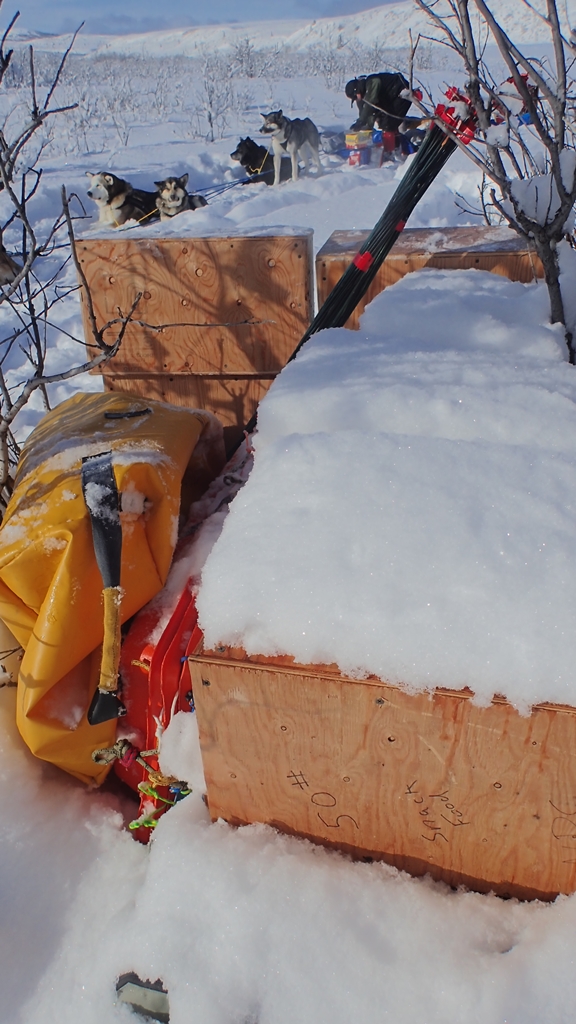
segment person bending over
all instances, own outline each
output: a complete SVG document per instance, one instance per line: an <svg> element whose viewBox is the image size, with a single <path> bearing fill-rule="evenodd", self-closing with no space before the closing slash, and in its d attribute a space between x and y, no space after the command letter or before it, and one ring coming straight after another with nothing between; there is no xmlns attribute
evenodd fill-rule
<svg viewBox="0 0 576 1024"><path fill-rule="evenodd" d="M383 72L350 80L346 85L345 92L352 104L357 103L359 114L357 119L350 127L351 132L377 127L385 131L396 131L410 108L411 101L403 96L409 88L409 83L401 73L389 73Z"/></svg>

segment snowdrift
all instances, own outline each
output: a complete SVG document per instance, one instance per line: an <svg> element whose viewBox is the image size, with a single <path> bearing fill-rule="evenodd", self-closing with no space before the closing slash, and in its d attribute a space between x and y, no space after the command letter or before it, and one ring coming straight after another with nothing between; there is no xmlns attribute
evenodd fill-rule
<svg viewBox="0 0 576 1024"><path fill-rule="evenodd" d="M484 705L498 692L525 711L538 700L576 705L576 639L570 622L576 597L576 552L574 546L576 388L571 367L565 362L561 332L549 325L544 291L475 271L449 272L426 271L408 276L376 299L363 315L360 334L342 329L319 333L276 381L260 408L254 471L232 508L221 537L206 564L198 606L208 648L223 643L244 647L249 654L289 654L302 663L332 663L351 676L375 675L413 690L469 686Z"/></svg>

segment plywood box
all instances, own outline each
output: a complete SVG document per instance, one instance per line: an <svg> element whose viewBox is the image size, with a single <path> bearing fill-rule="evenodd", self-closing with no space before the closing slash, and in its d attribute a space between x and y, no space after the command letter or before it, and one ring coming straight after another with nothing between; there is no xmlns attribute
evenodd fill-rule
<svg viewBox="0 0 576 1024"><path fill-rule="evenodd" d="M117 235L113 238L86 238L78 241L78 253L92 293L98 327L128 311L137 295L142 295L133 317L142 322L129 325L119 353L103 370L106 389L130 392L179 405L201 407L215 412L223 423L230 442L236 439L309 325L312 315L312 231L297 234L195 238L164 238ZM86 339L91 337L86 306L82 303Z"/></svg>
<svg viewBox="0 0 576 1024"><path fill-rule="evenodd" d="M344 326L357 330L360 316L366 305L384 289L410 272L428 267L443 269L477 269L486 270L525 284L543 276L543 269L539 258L527 247L525 242L509 228L471 227L406 229L399 238L358 306ZM318 253L316 260L318 303L320 307L351 262L370 232L366 230L335 231Z"/></svg>
<svg viewBox="0 0 576 1024"><path fill-rule="evenodd" d="M334 666L300 666L285 658L249 658L240 650L222 648L197 655L189 660L197 711L210 814L236 824L260 822L365 859L380 859L416 875L427 873L452 885L464 884L481 892L547 900L576 889L576 708L538 705L529 717L521 717L502 697L486 708L475 707L468 691L437 690L432 694L412 695L375 678L356 680L341 675Z"/></svg>

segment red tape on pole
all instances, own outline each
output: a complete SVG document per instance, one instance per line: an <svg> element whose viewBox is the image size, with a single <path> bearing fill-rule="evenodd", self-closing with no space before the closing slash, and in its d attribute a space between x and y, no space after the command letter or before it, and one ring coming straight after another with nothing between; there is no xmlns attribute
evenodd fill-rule
<svg viewBox="0 0 576 1024"><path fill-rule="evenodd" d="M374 261L374 258L370 252L365 252L363 253L359 253L354 257L353 263L359 270L363 271L367 271L370 267Z"/></svg>

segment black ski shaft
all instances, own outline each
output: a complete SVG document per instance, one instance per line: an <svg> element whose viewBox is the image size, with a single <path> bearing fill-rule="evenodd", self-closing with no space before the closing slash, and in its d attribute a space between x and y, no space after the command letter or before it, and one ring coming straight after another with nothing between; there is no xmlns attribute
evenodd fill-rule
<svg viewBox="0 0 576 1024"><path fill-rule="evenodd" d="M293 352L287 362L294 360L305 343L317 332L323 329L344 325L364 295L403 229L410 215L456 148L457 144L436 125L432 125L413 161L379 220L361 248L354 262L347 269L332 290ZM256 428L257 416L256 412L246 426L246 432L251 433ZM360 259L366 254L365 260Z"/></svg>

